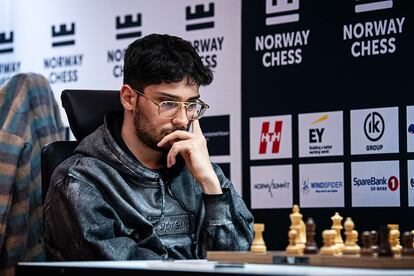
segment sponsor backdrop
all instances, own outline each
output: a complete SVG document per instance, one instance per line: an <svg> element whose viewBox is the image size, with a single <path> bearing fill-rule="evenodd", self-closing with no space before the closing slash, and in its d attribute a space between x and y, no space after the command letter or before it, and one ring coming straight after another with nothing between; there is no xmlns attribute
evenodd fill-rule
<svg viewBox="0 0 414 276"><path fill-rule="evenodd" d="M358 230L370 230L387 223L399 223L401 230L412 230L414 226L409 220L414 214L414 105L412 76L414 11L412 1L398 0L316 0L312 1L296 0L179 0L175 1L155 0L51 1L0 0L0 85L16 73L32 71L44 74L51 83L58 101L62 90L70 88L95 89L119 89L122 83L124 48L135 39L154 32L178 35L190 41L202 57L203 61L215 71L215 80L211 86L201 89L202 99L212 106L206 118L201 121L212 158L232 180L253 212L256 222L266 223L265 237L269 249L283 249L286 245L292 203L300 204L305 218L312 216L317 224L318 242L322 230L331 227L331 217L337 210L343 217L352 216Z"/></svg>
<svg viewBox="0 0 414 276"><path fill-rule="evenodd" d="M413 30L414 11L412 1L390 0L385 1L365 0L316 0L312 1L296 0L242 1L242 128L244 197L252 209L256 221L266 223L264 236L270 249L283 249L287 244L287 234L290 223L291 206L285 206L291 201L301 205L301 211L305 219L312 216L317 225L317 241L321 241L321 231L332 226L331 216L337 211L345 218L349 216L353 218L357 230L371 230L388 223L399 223L402 231L414 229L412 218L414 214L414 104L411 68L414 63L412 46L414 42ZM280 184L291 183L288 188Z"/></svg>
<svg viewBox="0 0 414 276"><path fill-rule="evenodd" d="M241 0L222 1L206 0L180 0L176 1L154 0L102 0L81 1L47 0L32 1L18 0L0 0L0 86L15 73L33 71L44 75L49 79L59 105L61 91L68 88L89 89L119 89L122 84L124 52L128 44L138 38L151 33L166 33L180 36L191 42L206 64L214 71L215 78L211 86L200 89L201 98L211 106L202 125L206 136L209 141L212 160L222 165L225 172L234 182L237 189L241 191L241 52ZM62 108L62 116L66 126L68 121Z"/></svg>

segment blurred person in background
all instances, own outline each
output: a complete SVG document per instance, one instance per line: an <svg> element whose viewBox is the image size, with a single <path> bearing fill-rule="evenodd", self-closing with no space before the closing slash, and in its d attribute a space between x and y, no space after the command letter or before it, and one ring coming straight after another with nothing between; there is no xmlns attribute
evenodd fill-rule
<svg viewBox="0 0 414 276"><path fill-rule="evenodd" d="M64 130L61 120L59 109L48 81L41 75L30 73L16 75L0 88L0 248L0 275L13 275L15 265L22 261L45 261L46 257L43 236L42 199L40 153L43 146L54 141L64 139Z"/></svg>

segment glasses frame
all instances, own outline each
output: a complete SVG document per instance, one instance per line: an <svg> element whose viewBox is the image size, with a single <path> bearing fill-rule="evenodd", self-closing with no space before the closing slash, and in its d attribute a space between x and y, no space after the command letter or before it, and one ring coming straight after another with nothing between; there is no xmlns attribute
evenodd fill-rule
<svg viewBox="0 0 414 276"><path fill-rule="evenodd" d="M176 117L182 108L184 106L186 113L187 119L191 121L200 119L204 114L205 112L210 106L206 103L199 99L193 102L173 101L169 100L167 101L163 101L159 102L152 98L137 90L133 88L132 88L136 93L142 96L151 102L158 106L158 115L163 118L168 119L172 119ZM175 103L180 104L180 106L176 111L173 116L169 117L163 116L160 113L161 105L164 103ZM188 107L193 104L197 104L197 103L202 105L202 107L200 111L201 116L200 114L196 119L190 119L188 114L187 111Z"/></svg>

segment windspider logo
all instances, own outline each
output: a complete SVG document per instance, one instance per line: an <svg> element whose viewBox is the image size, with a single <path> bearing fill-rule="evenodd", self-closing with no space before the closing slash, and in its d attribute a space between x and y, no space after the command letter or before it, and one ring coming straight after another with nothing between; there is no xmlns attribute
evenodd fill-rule
<svg viewBox="0 0 414 276"><path fill-rule="evenodd" d="M301 182L303 182L302 193L304 194L308 194L310 192L309 183L309 179L306 179Z"/></svg>

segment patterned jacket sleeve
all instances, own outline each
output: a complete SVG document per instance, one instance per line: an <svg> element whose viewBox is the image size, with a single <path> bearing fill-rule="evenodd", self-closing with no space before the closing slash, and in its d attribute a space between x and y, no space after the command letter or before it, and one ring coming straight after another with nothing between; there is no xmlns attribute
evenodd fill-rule
<svg viewBox="0 0 414 276"><path fill-rule="evenodd" d="M207 250L219 250L242 251L249 250L253 237L253 216L247 208L242 199L235 190L233 185L224 175L219 166L214 164L214 168L220 181L224 193L220 195L203 195L205 210L204 226L201 233L203 254L204 258Z"/></svg>

